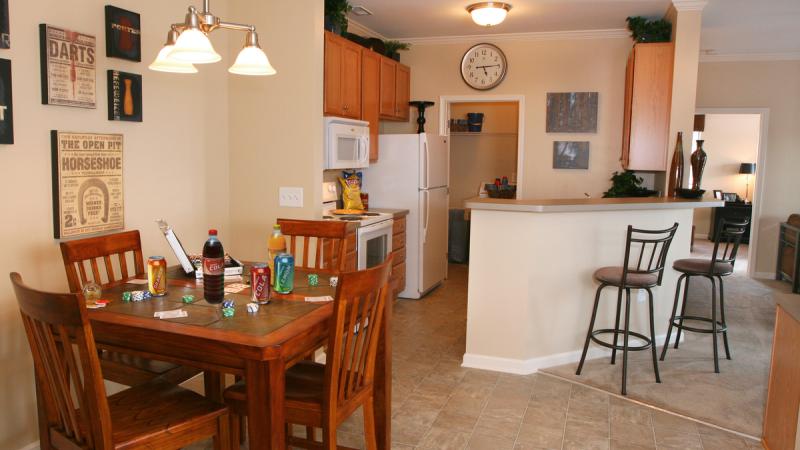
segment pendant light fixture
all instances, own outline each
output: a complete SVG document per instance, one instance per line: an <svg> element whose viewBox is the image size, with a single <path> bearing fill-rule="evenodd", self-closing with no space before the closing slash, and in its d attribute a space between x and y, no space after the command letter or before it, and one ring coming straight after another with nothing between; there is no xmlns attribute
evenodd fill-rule
<svg viewBox="0 0 800 450"><path fill-rule="evenodd" d="M209 7L209 0L203 0L203 12L198 12L194 6L189 7L183 23L173 24L166 43L150 67L153 70L177 73L197 73L194 64L205 64L219 62L222 58L215 50L208 36L212 32L217 29L225 29L243 31L247 32L244 47L240 52L233 66L228 71L235 74L260 76L273 75L278 72L271 66L266 55L259 46L257 34L254 26L225 22L210 12Z"/></svg>
<svg viewBox="0 0 800 450"><path fill-rule="evenodd" d="M497 25L503 22L512 6L507 3L490 1L488 2L484 2L472 4L466 8L475 23L481 26L488 26L486 27Z"/></svg>

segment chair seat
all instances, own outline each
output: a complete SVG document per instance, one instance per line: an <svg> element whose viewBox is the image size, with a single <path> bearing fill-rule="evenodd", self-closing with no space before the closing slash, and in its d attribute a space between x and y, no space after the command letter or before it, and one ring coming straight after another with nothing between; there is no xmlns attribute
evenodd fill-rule
<svg viewBox="0 0 800 450"><path fill-rule="evenodd" d="M679 272L693 274L708 274L711 266L711 260L698 258L677 259L673 264L673 268ZM731 263L716 262L714 265L714 275L730 275L733 271L733 267Z"/></svg>
<svg viewBox="0 0 800 450"><path fill-rule="evenodd" d="M622 281L623 267L603 267L594 272L594 278L599 281L615 286L620 286ZM652 287L658 285L658 274L650 274L634 273L628 272L625 286L632 287Z"/></svg>
<svg viewBox="0 0 800 450"><path fill-rule="evenodd" d="M303 404L304 408L317 404L320 410L323 400L325 365L303 360L288 369L285 376L285 391L286 405L288 409L294 404ZM241 411L246 407L245 403L247 399L245 381L239 381L225 390L224 395L225 401L231 405L235 410Z"/></svg>
<svg viewBox="0 0 800 450"><path fill-rule="evenodd" d="M147 359L138 356L107 350L101 350L99 354L102 371L105 379L129 386L135 386L149 381L156 377L162 376L171 383L178 384L200 373L200 369L183 366L167 362Z"/></svg>
<svg viewBox="0 0 800 450"><path fill-rule="evenodd" d="M108 397L113 433L112 438L117 449L130 448L151 445L147 448L156 448L175 438L174 434L180 431L199 428L206 424L214 424L218 417L227 412L227 407L213 402L194 392L161 380L157 380L133 387Z"/></svg>

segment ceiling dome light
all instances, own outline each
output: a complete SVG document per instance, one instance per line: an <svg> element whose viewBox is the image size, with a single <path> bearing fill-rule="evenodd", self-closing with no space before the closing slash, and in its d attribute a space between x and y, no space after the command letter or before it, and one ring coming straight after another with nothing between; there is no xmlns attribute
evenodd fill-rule
<svg viewBox="0 0 800 450"><path fill-rule="evenodd" d="M206 34L198 29L190 28L183 31L179 36L173 49L169 54L168 58L178 62L197 64L215 63L222 59L220 55L216 52Z"/></svg>
<svg viewBox="0 0 800 450"><path fill-rule="evenodd" d="M258 44L257 34L251 30L247 34L245 47L239 53L234 64L227 70L231 73L240 75L261 76L267 76L277 74L276 70L272 67L266 55Z"/></svg>
<svg viewBox="0 0 800 450"><path fill-rule="evenodd" d="M483 2L470 5L466 8L475 23L481 26L492 26L497 25L503 22L511 8L511 4L500 2Z"/></svg>
<svg viewBox="0 0 800 450"><path fill-rule="evenodd" d="M178 36L178 32L173 29L168 34L167 40L164 46L159 52L155 60L149 65L149 69L156 71L175 73L197 73L198 71L192 64L188 63L175 61L169 58L168 56L174 48L175 42Z"/></svg>

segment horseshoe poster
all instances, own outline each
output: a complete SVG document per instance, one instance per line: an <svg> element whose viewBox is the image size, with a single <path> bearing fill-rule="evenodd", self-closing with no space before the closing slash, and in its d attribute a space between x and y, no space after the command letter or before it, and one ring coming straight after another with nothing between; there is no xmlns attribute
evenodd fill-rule
<svg viewBox="0 0 800 450"><path fill-rule="evenodd" d="M56 239L124 229L123 167L123 135L67 132L51 130L54 225L54 235Z"/></svg>

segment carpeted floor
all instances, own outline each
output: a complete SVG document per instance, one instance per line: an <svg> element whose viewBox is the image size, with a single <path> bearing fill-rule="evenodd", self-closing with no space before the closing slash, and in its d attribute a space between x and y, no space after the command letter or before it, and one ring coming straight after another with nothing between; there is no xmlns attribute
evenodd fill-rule
<svg viewBox="0 0 800 450"><path fill-rule="evenodd" d="M721 339L719 345L721 374L714 374L711 334L685 333L685 340L677 350L670 346L664 362L659 361L662 384L655 383L649 352L633 352L629 353L628 398L752 436L760 437L766 395L775 309L775 296L789 291L787 284L773 281L749 279L737 270L735 274L725 279L725 301L732 360L725 360ZM587 361L581 376L575 376L576 363L545 369L544 372L618 394L621 381L621 362L610 366L608 357ZM707 280L696 278L691 281L687 315L710 316L710 284ZM708 251L708 246L701 243L699 252ZM665 285L662 289L675 289Z"/></svg>

